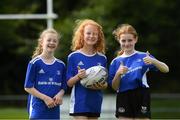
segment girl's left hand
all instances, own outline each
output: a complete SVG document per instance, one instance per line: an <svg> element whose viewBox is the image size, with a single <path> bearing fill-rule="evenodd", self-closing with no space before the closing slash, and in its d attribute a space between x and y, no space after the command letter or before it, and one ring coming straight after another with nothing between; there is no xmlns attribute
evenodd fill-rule
<svg viewBox="0 0 180 120"><path fill-rule="evenodd" d="M146 54L146 57L143 58L144 63L149 64L153 64L155 60L154 58L150 57L150 55L148 51Z"/></svg>
<svg viewBox="0 0 180 120"><path fill-rule="evenodd" d="M58 94L57 95L53 97L54 103L57 105L55 106L60 105L64 102L63 101L62 96Z"/></svg>

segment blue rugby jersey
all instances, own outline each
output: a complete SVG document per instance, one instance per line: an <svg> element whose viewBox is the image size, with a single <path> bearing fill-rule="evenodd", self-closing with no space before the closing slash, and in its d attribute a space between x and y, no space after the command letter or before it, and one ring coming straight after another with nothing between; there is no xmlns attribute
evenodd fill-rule
<svg viewBox="0 0 180 120"><path fill-rule="evenodd" d="M83 87L80 83L80 81L79 81L73 86L71 94L70 107L70 113L79 113L88 112L95 113L99 113L101 112L102 98L102 91L100 90L94 90ZM76 52L72 52L68 57L67 72L67 77L66 75L67 80L74 76L78 73L78 70L77 66L80 66L81 69L87 69L93 66L102 65L100 66L106 67L107 61L107 59L105 55L100 53L97 53L93 55L87 55L79 51L74 51Z"/></svg>
<svg viewBox="0 0 180 120"><path fill-rule="evenodd" d="M123 62L124 66L127 66L128 68L128 72L125 74L121 76L120 85L118 90L116 91L119 92L123 92L129 90L135 89L139 87L142 87L149 88L149 86L147 82L147 78L146 73L150 70L152 70L157 71L158 69L153 65L148 65L144 63L143 58L146 57L146 53L137 51L135 53L129 56L123 56L121 55L112 60L112 61L109 67L109 72L108 83L111 87L112 85L112 81L119 67L121 62ZM150 57L152 57L154 58L151 54Z"/></svg>
<svg viewBox="0 0 180 120"><path fill-rule="evenodd" d="M65 65L62 61L55 58L53 63L49 64L46 64L39 55L29 62L26 74L26 77L24 85L25 88L30 88L34 87L36 89L40 92L49 96L52 98L62 89L64 89L65 90L67 88L65 76L66 76L66 70ZM44 101L30 94L29 93L28 102L28 108L29 118L49 119L59 119L60 117L60 108L61 107L57 106L53 108L48 108L44 102Z"/></svg>

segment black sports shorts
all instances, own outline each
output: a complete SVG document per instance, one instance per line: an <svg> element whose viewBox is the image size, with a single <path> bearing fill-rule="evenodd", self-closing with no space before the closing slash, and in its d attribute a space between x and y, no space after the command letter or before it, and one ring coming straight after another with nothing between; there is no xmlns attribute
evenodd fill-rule
<svg viewBox="0 0 180 120"><path fill-rule="evenodd" d="M138 118L149 118L151 117L150 106L150 92L148 88L139 88L131 90L130 90L123 92L121 92L117 94L116 103L116 112L115 116L118 118L121 117Z"/></svg>
<svg viewBox="0 0 180 120"><path fill-rule="evenodd" d="M85 112L83 113L71 113L68 115L73 116L80 116L93 117L100 117L100 113L95 113Z"/></svg>

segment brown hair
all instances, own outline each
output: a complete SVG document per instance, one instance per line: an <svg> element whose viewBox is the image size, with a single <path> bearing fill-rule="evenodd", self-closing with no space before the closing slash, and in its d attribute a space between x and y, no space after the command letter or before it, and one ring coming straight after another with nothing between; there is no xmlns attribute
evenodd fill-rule
<svg viewBox="0 0 180 120"><path fill-rule="evenodd" d="M51 28L47 28L49 29L45 29L40 35L39 39L38 40L38 44L33 53L32 58L33 58L41 54L43 50L42 48L42 44L41 44L44 36L48 33L51 33L57 35L57 38L59 41L60 37L60 36L55 29Z"/></svg>
<svg viewBox="0 0 180 120"><path fill-rule="evenodd" d="M85 26L91 24L89 25L93 25L97 27L98 29L98 40L94 47L97 53L98 52L105 53L105 45L104 34L102 30L102 27L96 22L90 19L86 19L82 20L77 20L76 23L76 27L74 28L74 32L72 41L72 45L71 47L72 51L78 50L79 49L83 47L84 45L84 30Z"/></svg>
<svg viewBox="0 0 180 120"><path fill-rule="evenodd" d="M113 34L116 40L118 41L122 33L123 34L127 33L132 34L136 39L138 36L138 35L135 29L132 25L128 24L122 24L116 28L113 32ZM118 55L122 55L124 51L122 50L121 49L118 53Z"/></svg>

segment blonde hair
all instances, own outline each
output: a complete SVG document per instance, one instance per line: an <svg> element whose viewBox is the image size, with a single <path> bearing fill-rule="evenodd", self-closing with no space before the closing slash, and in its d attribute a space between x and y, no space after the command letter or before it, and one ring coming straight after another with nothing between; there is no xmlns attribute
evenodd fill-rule
<svg viewBox="0 0 180 120"><path fill-rule="evenodd" d="M133 38L138 38L138 35L135 29L132 25L128 24L122 24L116 28L113 32L113 34L116 40L118 41L121 35L126 33L131 34L135 37ZM118 55L122 55L124 51L122 50L121 49L118 53Z"/></svg>
<svg viewBox="0 0 180 120"><path fill-rule="evenodd" d="M100 25L96 22L90 19L85 19L83 20L77 20L76 23L76 27L74 29L73 37L72 41L72 45L71 47L72 51L78 50L79 49L83 47L84 45L84 29L86 25L93 25L97 27L98 31L98 40L94 47L97 53L98 52L105 53L105 44L104 33L103 33L101 25Z"/></svg>
<svg viewBox="0 0 180 120"><path fill-rule="evenodd" d="M51 28L47 28L49 29L45 29L40 35L39 39L38 40L38 44L33 53L32 58L33 58L41 54L43 50L42 46L41 42L42 44L43 39L46 34L51 33L57 35L57 38L59 41L60 37L60 36L55 29Z"/></svg>

